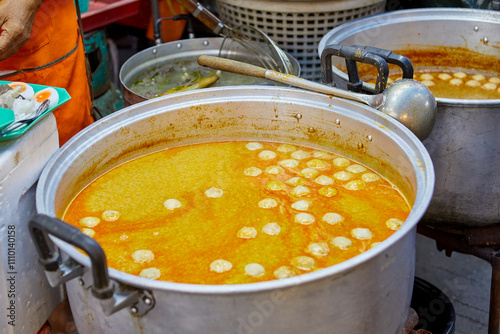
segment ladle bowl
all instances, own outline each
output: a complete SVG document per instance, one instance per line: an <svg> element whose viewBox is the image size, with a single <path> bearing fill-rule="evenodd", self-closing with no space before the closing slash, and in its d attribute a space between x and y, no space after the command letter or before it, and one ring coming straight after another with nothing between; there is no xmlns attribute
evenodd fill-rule
<svg viewBox="0 0 500 334"><path fill-rule="evenodd" d="M401 79L394 82L386 88L382 94L384 95L384 103L377 109L394 118L404 125L409 129L422 141L429 136L434 126L436 117L436 110L437 106L435 98L427 86L415 80L409 79Z"/></svg>

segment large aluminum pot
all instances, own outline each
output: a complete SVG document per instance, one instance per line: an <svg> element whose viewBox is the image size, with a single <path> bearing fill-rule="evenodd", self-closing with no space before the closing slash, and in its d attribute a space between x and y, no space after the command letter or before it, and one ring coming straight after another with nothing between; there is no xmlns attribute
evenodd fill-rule
<svg viewBox="0 0 500 334"><path fill-rule="evenodd" d="M319 333L361 333L400 334L409 309L414 275L416 226L427 208L433 192L434 176L431 159L421 142L407 129L389 116L359 104L311 92L288 88L243 86L213 88L177 94L133 105L101 119L79 133L61 148L47 164L39 180L36 195L38 213L49 217L61 217L65 208L80 190L105 171L133 158L166 148L203 142L234 140L280 141L335 151L365 164L394 181L413 207L404 225L380 245L338 265L303 275L281 280L235 285L198 285L155 281L109 269L109 276L116 286L127 286L109 298L102 293L105 278L102 272L90 273L90 259L70 244L57 238L50 237L65 256L72 259L57 276L78 277L66 283L70 303L79 333L166 333L177 334L196 333L213 334L236 333L288 334ZM127 303L123 293L135 291L135 298ZM70 241L77 240L77 234L61 232ZM103 267L103 261L92 261L95 271ZM69 274L67 268L79 267L77 271ZM96 290L102 301L92 295ZM120 310L116 305L129 305Z"/></svg>
<svg viewBox="0 0 500 334"><path fill-rule="evenodd" d="M133 90L133 86L137 79L145 74L154 72L155 70L164 68L169 65L179 70L187 62L197 63L197 58L202 55L218 56L225 38L219 37L211 37L209 38L198 38L175 41L162 44L148 48L137 53L124 62L120 70L119 76L121 89L123 94L124 105L127 106L144 101L148 99L144 94L140 94ZM222 73L221 78L212 86L232 86L243 85L249 83L254 83L273 85L277 84L267 79L259 79L231 73ZM237 43L233 43L231 50L223 49L221 55L226 56L231 52L231 57L238 60L252 63L256 62L256 55L248 53L243 47L239 47ZM300 76L300 66L297 60L288 54L292 67L292 74ZM208 73L210 69L197 66L197 68Z"/></svg>
<svg viewBox="0 0 500 334"><path fill-rule="evenodd" d="M500 99L482 100L437 98L437 115L433 133L423 142L430 154L434 164L436 176L436 182L434 195L424 219L427 223L457 227L484 227L500 223L500 135ZM482 10L451 8L432 8L395 11L347 23L334 29L324 36L319 45L320 54L327 44L351 45L368 45L390 50L424 50L439 47L462 48L483 54L482 61L474 63L472 58L463 60L462 67L500 76L500 12ZM342 87L346 87L347 75L340 71L344 66L344 60L334 56L334 72L335 82ZM418 60L411 60L417 70L419 65ZM445 59L435 59L442 64L447 63ZM456 54L450 54L450 59L456 58Z"/></svg>

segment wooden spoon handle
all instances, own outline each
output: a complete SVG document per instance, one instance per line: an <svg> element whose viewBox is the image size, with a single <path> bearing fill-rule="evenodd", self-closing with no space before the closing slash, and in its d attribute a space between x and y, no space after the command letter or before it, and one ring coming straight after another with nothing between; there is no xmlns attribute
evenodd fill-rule
<svg viewBox="0 0 500 334"><path fill-rule="evenodd" d="M274 81L279 82L317 92L344 98L362 103L370 106L374 108L379 108L384 101L383 93L372 95L368 95L346 91L333 87L307 80L296 76L275 71L229 59L203 55L198 57L198 63L202 66L249 76L264 78Z"/></svg>
<svg viewBox="0 0 500 334"><path fill-rule="evenodd" d="M202 55L198 59L198 63L203 66L234 73L262 78L266 78L266 73L267 69L253 65L237 61L219 57Z"/></svg>

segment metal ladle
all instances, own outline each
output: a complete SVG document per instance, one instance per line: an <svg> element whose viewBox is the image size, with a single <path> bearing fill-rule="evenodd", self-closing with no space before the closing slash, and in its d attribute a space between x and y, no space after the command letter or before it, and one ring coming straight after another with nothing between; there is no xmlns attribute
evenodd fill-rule
<svg viewBox="0 0 500 334"><path fill-rule="evenodd" d="M228 26L201 4L195 0L175 0L186 9L196 18L216 34L224 37L220 52L226 54L226 57L239 57L238 50L241 46L251 55L260 66L286 73L293 73L293 65L287 54L263 31L256 27L244 24L234 27Z"/></svg>
<svg viewBox="0 0 500 334"><path fill-rule="evenodd" d="M218 57L201 55L198 59L198 63L203 66L239 74L264 78L317 92L331 95L347 99L365 104L395 118L412 131L420 140L424 140L431 132L435 121L437 104L435 98L427 87L419 82L411 79L403 79L396 81L381 93L373 95L369 95L351 92L307 80L290 74L286 74L233 60Z"/></svg>

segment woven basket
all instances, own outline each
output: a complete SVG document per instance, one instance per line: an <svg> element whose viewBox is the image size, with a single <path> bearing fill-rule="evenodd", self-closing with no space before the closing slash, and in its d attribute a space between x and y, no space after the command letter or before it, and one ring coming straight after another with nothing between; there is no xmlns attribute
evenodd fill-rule
<svg viewBox="0 0 500 334"><path fill-rule="evenodd" d="M254 26L264 31L284 50L296 58L301 67L301 77L316 81L321 81L321 67L320 58L317 51L318 45L323 36L338 25L356 19L384 12L386 0L352 0L296 1L252 0L216 0L218 15L225 24L233 27L243 24Z"/></svg>

